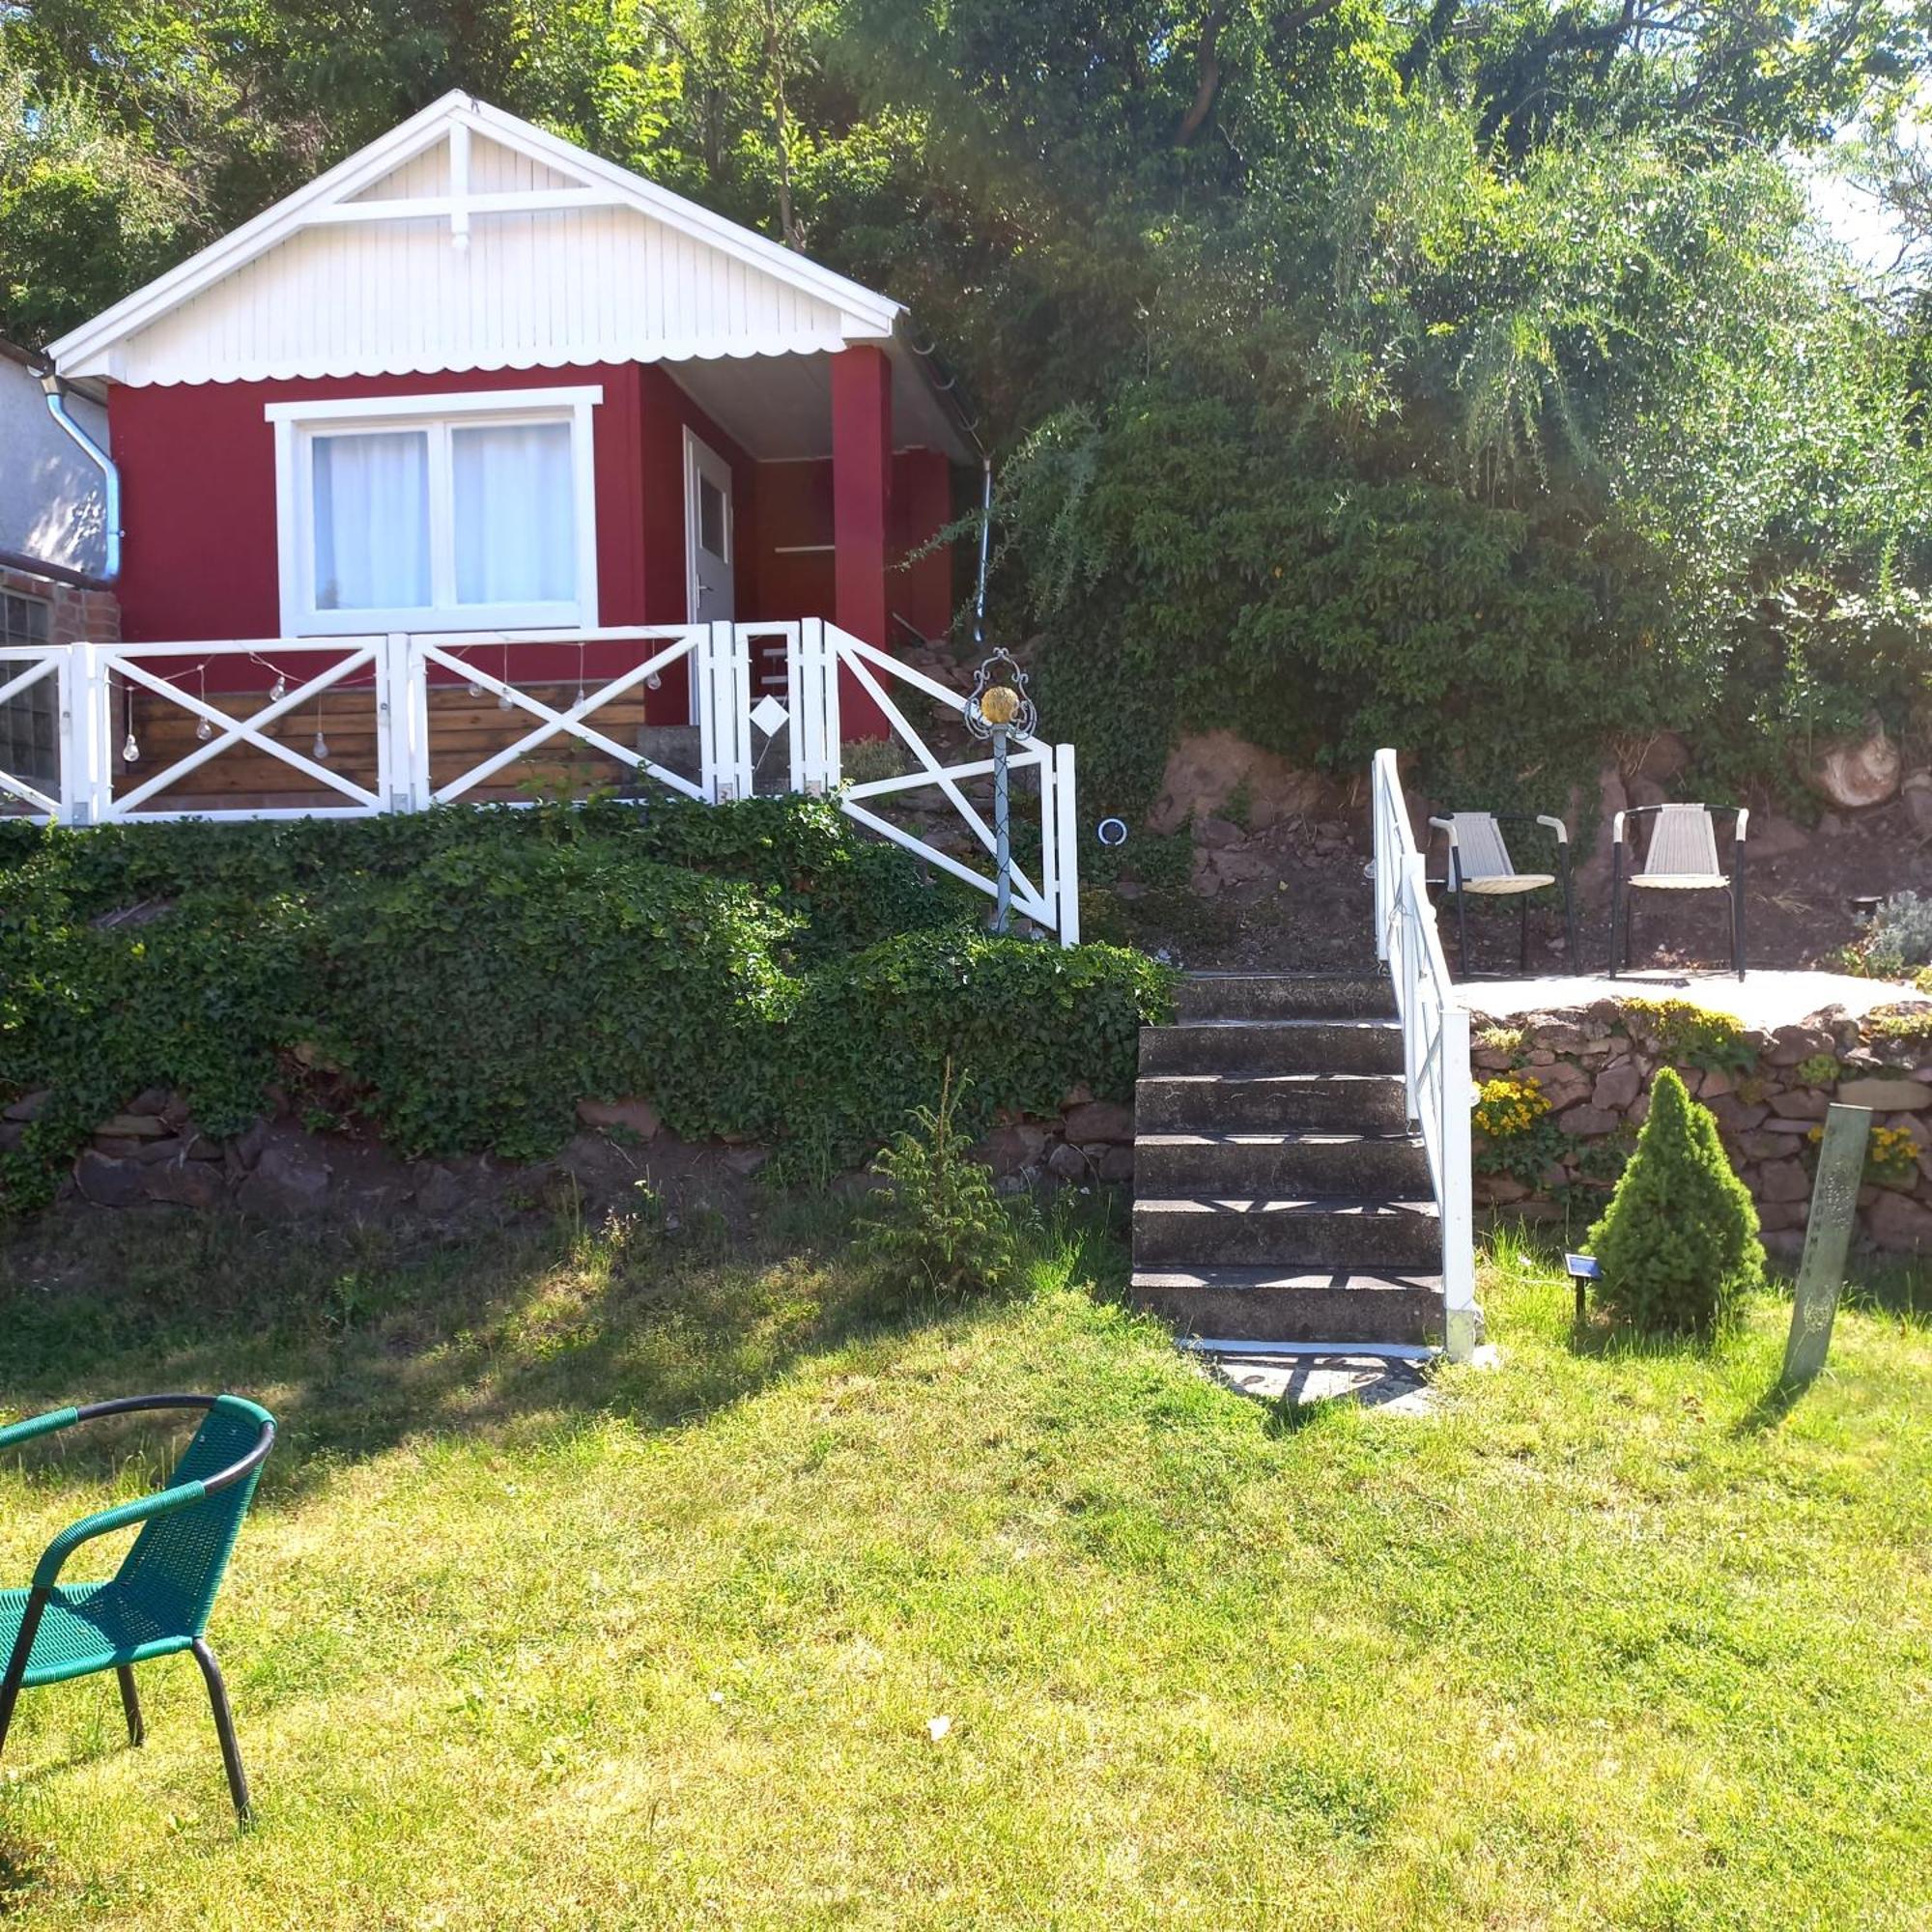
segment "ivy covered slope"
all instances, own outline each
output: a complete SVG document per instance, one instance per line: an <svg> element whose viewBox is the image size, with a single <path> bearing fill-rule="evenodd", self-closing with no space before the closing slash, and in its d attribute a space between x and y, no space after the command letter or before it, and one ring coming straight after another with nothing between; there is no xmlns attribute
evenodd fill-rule
<svg viewBox="0 0 1932 1932"><path fill-rule="evenodd" d="M947 1062L965 1082L966 1122L977 1127L1002 1106L1047 1112L1079 1081L1106 1098L1130 1093L1138 1027L1167 1010L1167 973L1138 952L1099 945L1069 951L977 931L974 905L927 882L909 854L864 841L825 801L753 800L718 809L684 804L456 812L352 823L115 828L77 833L0 826L0 1099L47 1095L17 1148L0 1156L0 1211L37 1206L93 1127L147 1087L179 1089L206 1132L234 1134L264 1110L271 1085L354 1110L404 1154L542 1157L571 1134L577 1100L647 1095L680 1135L733 1134L780 1146L791 1173L860 1160L936 1093Z"/></svg>

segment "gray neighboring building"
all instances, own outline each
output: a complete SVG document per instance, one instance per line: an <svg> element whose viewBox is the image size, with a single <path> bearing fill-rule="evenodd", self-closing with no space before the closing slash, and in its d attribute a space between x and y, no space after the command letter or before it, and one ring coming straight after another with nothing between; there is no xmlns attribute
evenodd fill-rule
<svg viewBox="0 0 1932 1932"><path fill-rule="evenodd" d="M16 682L37 661L27 654L50 645L119 640L119 604L103 574L107 561L106 497L102 472L51 415L41 382L41 363L26 352L0 338L0 688ZM59 787L59 684L54 675L43 675L0 701L0 817L30 810L20 784L49 795ZM92 384L68 384L65 404L75 422L105 450L108 434L105 402Z"/></svg>
<svg viewBox="0 0 1932 1932"><path fill-rule="evenodd" d="M105 564L104 497L100 472L50 415L40 382L40 362L28 353L0 337L0 563L20 567L26 558L97 579ZM108 444L107 412L93 384L81 383L67 386L68 407L75 419L104 449Z"/></svg>

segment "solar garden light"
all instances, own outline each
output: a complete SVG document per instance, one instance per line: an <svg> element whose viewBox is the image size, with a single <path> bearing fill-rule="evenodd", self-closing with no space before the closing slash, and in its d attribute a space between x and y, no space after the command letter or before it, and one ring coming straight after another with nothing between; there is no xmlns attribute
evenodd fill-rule
<svg viewBox="0 0 1932 1932"><path fill-rule="evenodd" d="M1026 676L1009 651L1001 647L981 664L962 708L965 726L974 737L992 744L996 888L992 932L1005 935L1009 925L1012 870L1009 827L1009 740L1012 734L1030 735L1037 719L1034 705L1026 692Z"/></svg>
<svg viewBox="0 0 1932 1932"><path fill-rule="evenodd" d="M1595 1258L1577 1254L1565 1253L1565 1271L1573 1281L1575 1290L1575 1320L1579 1325L1585 1320L1587 1285L1601 1278L1601 1264Z"/></svg>

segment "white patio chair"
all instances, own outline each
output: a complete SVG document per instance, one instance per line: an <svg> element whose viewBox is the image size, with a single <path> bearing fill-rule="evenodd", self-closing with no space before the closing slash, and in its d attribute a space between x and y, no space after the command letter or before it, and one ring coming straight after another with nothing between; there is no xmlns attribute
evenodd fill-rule
<svg viewBox="0 0 1932 1932"><path fill-rule="evenodd" d="M1472 895L1488 897L1519 896L1520 900L1519 971L1527 971L1527 919L1530 894L1560 883L1571 971L1576 972L1577 952L1567 827L1560 818L1544 814L1463 812L1430 820L1431 829L1445 834L1448 841L1447 890L1456 895L1461 967L1464 977L1471 977L1465 895ZM1504 822L1541 825L1555 835L1559 872L1521 872L1513 864L1501 831Z"/></svg>
<svg viewBox="0 0 1932 1932"><path fill-rule="evenodd" d="M1687 804L1632 808L1616 814L1613 821L1610 975L1614 978L1631 957L1631 918L1634 893L1719 891L1729 893L1732 966L1739 980L1746 978L1745 868L1748 809ZM1649 816L1655 820L1639 867L1627 865L1627 825ZM1714 813L1728 812L1735 816L1729 873L1720 867Z"/></svg>

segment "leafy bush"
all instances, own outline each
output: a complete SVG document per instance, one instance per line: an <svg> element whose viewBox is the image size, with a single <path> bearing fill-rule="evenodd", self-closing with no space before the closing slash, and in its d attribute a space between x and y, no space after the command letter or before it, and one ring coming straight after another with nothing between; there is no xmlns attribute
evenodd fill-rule
<svg viewBox="0 0 1932 1932"><path fill-rule="evenodd" d="M1888 897L1864 925L1855 949L1861 972L1876 978L1898 979L1932 964L1932 900L1907 889Z"/></svg>
<svg viewBox="0 0 1932 1932"><path fill-rule="evenodd" d="M441 849L412 874L346 895L323 957L316 1028L322 1051L368 1098L364 1108L399 1152L445 1156L480 1148L527 1159L552 1151L572 1132L576 1100L648 1094L668 1125L687 1138L708 1136L769 1119L767 1037L797 993L774 957L797 923L745 884L689 873L593 840L575 844Z"/></svg>
<svg viewBox="0 0 1932 1932"><path fill-rule="evenodd" d="M1013 1216L996 1195L989 1169L969 1157L968 1142L955 1118L959 1093L949 1065L942 1078L938 1105L917 1108L913 1125L897 1133L873 1165L886 1183L877 1198L877 1211L862 1219L860 1250L876 1267L884 1291L896 1302L908 1298L902 1291L912 1287L951 1300L1010 1289L1020 1276L1020 1250Z"/></svg>
<svg viewBox="0 0 1932 1932"><path fill-rule="evenodd" d="M179 1089L204 1129L226 1136L262 1113L276 1082L300 1111L363 1117L404 1152L541 1157L570 1135L577 1099L646 1094L681 1135L738 1134L776 1145L781 1174L863 1161L939 1082L949 1059L975 1082L961 1120L976 1124L1003 1106L1050 1112L1077 1080L1113 1098L1131 1093L1138 1025L1166 1013L1168 974L1142 955L1101 946L1066 951L972 930L952 891L932 888L911 854L863 839L827 800L760 799L738 804L456 811L346 823L133 826L79 832L0 829L0 1099L43 1091L49 1099L0 1163L0 1213L39 1205L94 1127L147 1087Z"/></svg>
<svg viewBox="0 0 1932 1932"><path fill-rule="evenodd" d="M1932 1043L1932 1006L1899 1004L1874 1009L1866 1015L1862 1030L1868 1039L1907 1045L1921 1045Z"/></svg>
<svg viewBox="0 0 1932 1932"><path fill-rule="evenodd" d="M1764 1258L1756 1212L1747 1190L1729 1166L1710 1111L1691 1100L1678 1073L1664 1066L1652 1081L1649 1114L1605 1214L1590 1232L1590 1248L1603 1266L1600 1299L1616 1321L1647 1332L1710 1332L1723 1324L1741 1294L1761 1279Z"/></svg>
<svg viewBox="0 0 1932 1932"><path fill-rule="evenodd" d="M1646 1040L1662 1058L1673 1065L1736 1074L1745 1071L1755 1062L1755 1052L1745 1038L1742 1023L1732 1016L1681 1000L1653 1001L1631 999L1621 1002L1620 1012L1630 1033Z"/></svg>
<svg viewBox="0 0 1932 1932"><path fill-rule="evenodd" d="M1550 1104L1535 1075L1502 1075L1482 1081L1471 1117L1477 1139L1472 1159L1479 1171L1504 1174L1527 1184L1536 1181L1562 1153L1566 1138L1550 1117Z"/></svg>
<svg viewBox="0 0 1932 1932"><path fill-rule="evenodd" d="M1172 975L1152 959L1124 948L1091 944L1067 951L993 935L963 925L889 940L807 980L789 1018L778 1102L791 1134L781 1171L804 1161L842 1166L878 1145L881 1122L902 1118L916 1096L938 1091L950 1065L959 1074L958 1109L969 1132L979 1132L1002 1106L1042 1115L1057 1112L1067 1090L1084 1081L1101 1097L1128 1098L1135 1079L1140 1027L1169 1015Z"/></svg>

